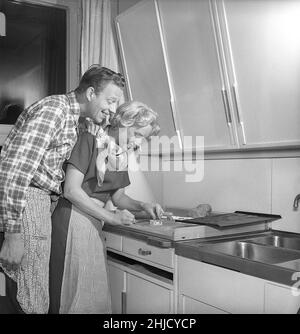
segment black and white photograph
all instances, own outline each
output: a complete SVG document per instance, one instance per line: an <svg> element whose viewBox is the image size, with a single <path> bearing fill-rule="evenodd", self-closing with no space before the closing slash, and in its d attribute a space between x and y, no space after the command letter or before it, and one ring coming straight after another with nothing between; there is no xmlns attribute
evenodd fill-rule
<svg viewBox="0 0 300 334"><path fill-rule="evenodd" d="M280 314L300 314L300 0L0 0L0 315L52 315L69 314L102 316L98 329L119 329L133 332L139 329L198 329L203 315Z"/></svg>

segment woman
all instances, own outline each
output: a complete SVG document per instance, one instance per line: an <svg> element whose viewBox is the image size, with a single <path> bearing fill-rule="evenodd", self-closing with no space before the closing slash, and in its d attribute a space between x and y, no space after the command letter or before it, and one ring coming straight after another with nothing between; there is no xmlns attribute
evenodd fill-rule
<svg viewBox="0 0 300 334"><path fill-rule="evenodd" d="M134 220L134 215L126 210L143 211L149 214L153 218L159 217L163 212L159 204L145 203L133 199L125 194L124 188L130 184L127 169L127 154L138 146L141 138L147 138L158 133L159 128L156 122L157 114L145 105L138 102L126 103L119 107L107 134L100 126L88 121L77 142L67 163L66 175L64 189L64 198L60 199L52 215L52 242L50 264L50 313L111 313L111 300L107 276L106 261L106 253L102 231L103 223L118 224L132 224ZM112 212L107 208L111 203L118 208ZM120 142L126 142L125 147L119 147ZM124 140L124 134L129 140Z"/></svg>

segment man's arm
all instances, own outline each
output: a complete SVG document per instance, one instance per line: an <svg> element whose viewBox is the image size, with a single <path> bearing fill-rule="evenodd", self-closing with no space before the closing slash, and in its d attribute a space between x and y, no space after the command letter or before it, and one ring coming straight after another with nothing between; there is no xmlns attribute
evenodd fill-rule
<svg viewBox="0 0 300 334"><path fill-rule="evenodd" d="M21 217L26 204L26 192L31 181L49 144L60 128L63 120L55 107L47 106L40 110L26 121L11 140L9 146L1 159L0 166L0 206L3 229L5 233L5 238L0 253L0 260L5 266L14 268L20 264L24 253L24 245L20 235L21 229Z"/></svg>
<svg viewBox="0 0 300 334"><path fill-rule="evenodd" d="M39 111L38 115L34 115L24 123L12 139L8 148L1 160L0 165L0 214L4 225L3 232L16 233L20 233L21 229L21 218L26 202L25 197L27 189L51 141L57 135L57 131L61 128L62 118L55 108L45 107Z"/></svg>

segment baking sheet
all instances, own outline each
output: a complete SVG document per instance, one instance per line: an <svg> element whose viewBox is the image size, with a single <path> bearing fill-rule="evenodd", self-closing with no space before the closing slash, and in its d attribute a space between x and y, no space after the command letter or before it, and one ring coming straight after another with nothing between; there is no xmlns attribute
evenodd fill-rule
<svg viewBox="0 0 300 334"><path fill-rule="evenodd" d="M191 224L205 225L210 226L216 228L226 228L245 225L262 223L268 223L272 221L280 219L282 217L279 215L275 215L260 213L248 212L240 211L236 211L233 213L228 213L210 216L188 219L187 220L185 216L184 219L176 219L176 220Z"/></svg>

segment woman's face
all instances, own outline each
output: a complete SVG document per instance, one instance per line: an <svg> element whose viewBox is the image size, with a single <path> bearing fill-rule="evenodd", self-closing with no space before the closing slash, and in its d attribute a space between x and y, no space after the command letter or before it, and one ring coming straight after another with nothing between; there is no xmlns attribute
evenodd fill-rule
<svg viewBox="0 0 300 334"><path fill-rule="evenodd" d="M150 125L146 125L148 126L140 127L136 127L136 126L128 128L128 133L129 143L132 144L137 147L137 146L141 146L142 143L144 139L148 139L152 131L152 126Z"/></svg>
<svg viewBox="0 0 300 334"><path fill-rule="evenodd" d="M141 146L143 141L148 139L152 131L152 126L150 125L146 125L148 126L140 127L129 127L111 128L110 131L110 136L114 137L116 141L116 143L124 149L135 148L137 148Z"/></svg>

